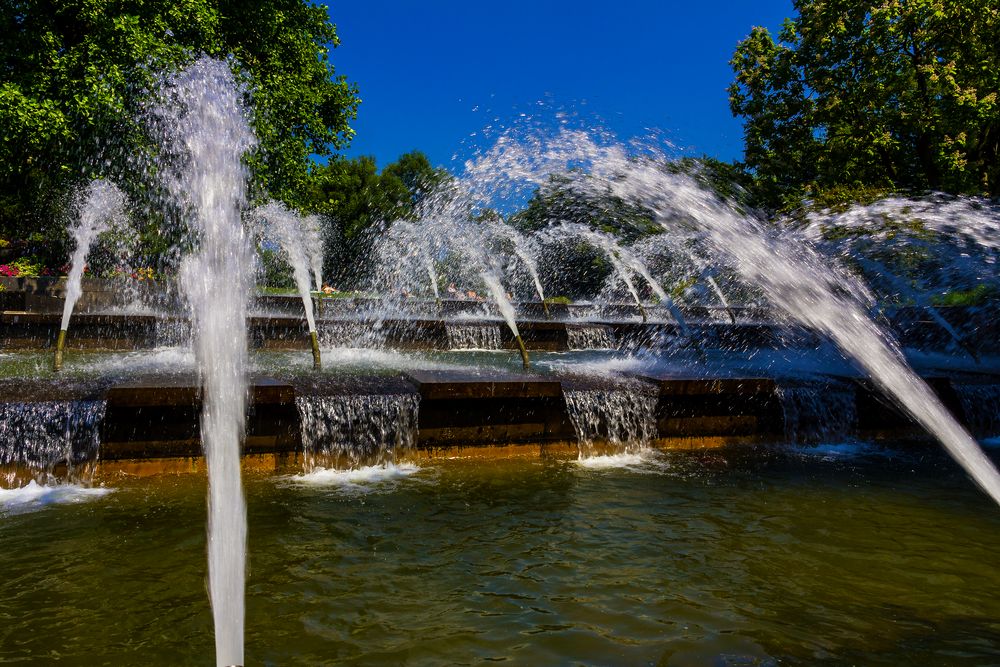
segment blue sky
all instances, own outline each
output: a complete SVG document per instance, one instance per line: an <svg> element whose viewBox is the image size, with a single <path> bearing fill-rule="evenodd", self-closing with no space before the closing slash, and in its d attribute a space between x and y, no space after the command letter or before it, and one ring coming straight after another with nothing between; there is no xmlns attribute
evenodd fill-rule
<svg viewBox="0 0 1000 667"><path fill-rule="evenodd" d="M739 158L742 147L741 125L729 112L726 88L733 78L728 62L737 43L757 24L776 30L792 10L790 0L661 2L632 0L609 2L550 0L487 2L483 0L329 0L330 14L343 43L331 55L336 71L358 85L362 101L354 127L357 134L346 155L375 155L380 168L408 150L423 150L434 164L457 169L452 156L467 157L484 128L511 125L525 113L543 125L554 121L557 111L575 115L583 125L598 122L624 139L656 131L688 155L708 155L727 160Z"/></svg>

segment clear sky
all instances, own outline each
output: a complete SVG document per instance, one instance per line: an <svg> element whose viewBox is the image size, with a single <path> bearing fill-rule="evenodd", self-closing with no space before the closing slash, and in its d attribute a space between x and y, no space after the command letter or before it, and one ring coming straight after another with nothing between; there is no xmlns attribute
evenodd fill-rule
<svg viewBox="0 0 1000 667"><path fill-rule="evenodd" d="M776 30L784 18L792 15L791 0L734 1L710 0L621 0L606 2L583 0L422 0L327 0L342 43L331 55L336 71L358 85L361 101L354 127L357 133L346 155L374 155L380 167L413 149L424 151L435 165L456 168L452 156L468 157L471 136L487 127L514 124L523 112L544 123L559 111L596 121L624 139L656 130L687 154L736 160L742 151L741 125L729 113L726 89L733 77L728 62L736 45L757 24Z"/></svg>

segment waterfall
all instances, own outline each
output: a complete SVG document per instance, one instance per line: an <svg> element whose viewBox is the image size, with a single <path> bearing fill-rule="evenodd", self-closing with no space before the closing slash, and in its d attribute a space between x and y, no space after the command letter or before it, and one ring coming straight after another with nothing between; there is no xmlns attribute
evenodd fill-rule
<svg viewBox="0 0 1000 667"><path fill-rule="evenodd" d="M955 384L954 387L965 415L968 426L973 433L983 436L995 436L1000 435L1000 384Z"/></svg>
<svg viewBox="0 0 1000 667"><path fill-rule="evenodd" d="M394 463L398 455L414 448L416 439L419 395L415 394L302 396L296 398L306 470L310 472L320 468L346 469Z"/></svg>
<svg viewBox="0 0 1000 667"><path fill-rule="evenodd" d="M655 415L657 396L650 389L631 389L589 390L566 390L564 394L568 413L578 439L579 455L581 459L591 457L600 453L634 453L648 448L657 435Z"/></svg>
<svg viewBox="0 0 1000 667"><path fill-rule="evenodd" d="M604 349L616 349L615 334L611 328L603 325L567 325L566 328L568 349L573 350Z"/></svg>
<svg viewBox="0 0 1000 667"><path fill-rule="evenodd" d="M782 407L784 422L784 432L786 441L790 443L835 443L849 439L857 424L856 395L855 389L847 385L836 385L824 383L778 387L776 392Z"/></svg>
<svg viewBox="0 0 1000 667"><path fill-rule="evenodd" d="M447 323L445 326L449 349L458 350L478 349L483 350L501 350L501 331L499 325L491 324L463 324Z"/></svg>
<svg viewBox="0 0 1000 667"><path fill-rule="evenodd" d="M107 403L102 400L80 401L9 402L0 404L0 468L22 468L31 473L42 483L59 479L87 483L91 481L93 469L98 457L101 438L100 431Z"/></svg>

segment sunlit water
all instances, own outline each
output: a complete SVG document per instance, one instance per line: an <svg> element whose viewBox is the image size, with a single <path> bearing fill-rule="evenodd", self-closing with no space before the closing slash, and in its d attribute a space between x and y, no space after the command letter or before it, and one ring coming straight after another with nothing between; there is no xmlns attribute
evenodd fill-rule
<svg viewBox="0 0 1000 667"><path fill-rule="evenodd" d="M162 93L166 100L154 111L154 125L163 131L162 144L168 158L163 179L178 204L187 207L188 234L195 242L196 250L183 258L177 278L189 306L192 323L192 344L203 392L201 432L210 478L208 517L209 592L215 617L216 663L222 666L243 664L243 633L247 528L240 474L240 451L244 434L247 397L248 341L246 323L252 280L252 250L240 216L246 200L247 171L243 155L256 144L243 99L243 94L227 64L204 56L187 69L165 80Z"/></svg>
<svg viewBox="0 0 1000 667"><path fill-rule="evenodd" d="M74 249L69 262L70 267L66 283L66 291L60 329L64 331L68 330L73 308L82 294L82 278L86 268L86 262L91 246L100 234L117 224L121 224L123 217L124 196L117 186L107 181L97 180L91 183L78 195L76 207L77 218L70 232L74 241Z"/></svg>
<svg viewBox="0 0 1000 667"><path fill-rule="evenodd" d="M102 497L114 490L106 487L92 487L83 485L66 483L62 484L52 483L42 485L31 479L26 485L10 488L0 487L0 515L8 515L37 510L53 504L79 503Z"/></svg>
<svg viewBox="0 0 1000 667"><path fill-rule="evenodd" d="M980 665L1000 662L1000 516L946 456L932 448L869 446L872 452L774 451L649 454L593 469L563 460L425 461L417 467L339 474L247 476L246 484L250 533L245 664L464 664L503 660L511 664L814 665ZM114 492L79 503L51 504L0 517L1 661L79 664L204 664L213 651L211 612L205 594L205 478L192 475L142 480L110 479Z"/></svg>

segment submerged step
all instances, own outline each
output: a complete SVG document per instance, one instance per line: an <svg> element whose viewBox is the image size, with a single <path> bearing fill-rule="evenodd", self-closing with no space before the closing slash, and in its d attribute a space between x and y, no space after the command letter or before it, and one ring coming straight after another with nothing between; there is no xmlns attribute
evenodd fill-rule
<svg viewBox="0 0 1000 667"><path fill-rule="evenodd" d="M418 442L420 446L436 446L538 442L573 439L575 435L567 414L561 385L558 380L527 375L485 375L455 371L409 371L407 376L421 394Z"/></svg>
<svg viewBox="0 0 1000 667"><path fill-rule="evenodd" d="M109 460L133 458L154 458L178 456L201 456L200 436L201 391L193 376L175 376L166 378L148 378L116 385L108 389L101 458ZM254 378L250 387L244 453L290 452L299 448L298 421L295 409L295 390L290 384L268 378Z"/></svg>
<svg viewBox="0 0 1000 667"><path fill-rule="evenodd" d="M735 436L765 438L783 433L783 412L776 393L776 383L772 378L754 377L735 378L731 377L713 378L646 375L641 377L658 385L657 428L660 437L708 437Z"/></svg>
<svg viewBox="0 0 1000 667"><path fill-rule="evenodd" d="M431 400L447 398L520 398L561 397L562 392L560 380L524 374L509 374L491 375L479 373L448 370L416 370L407 372L406 376L417 388L424 400Z"/></svg>

